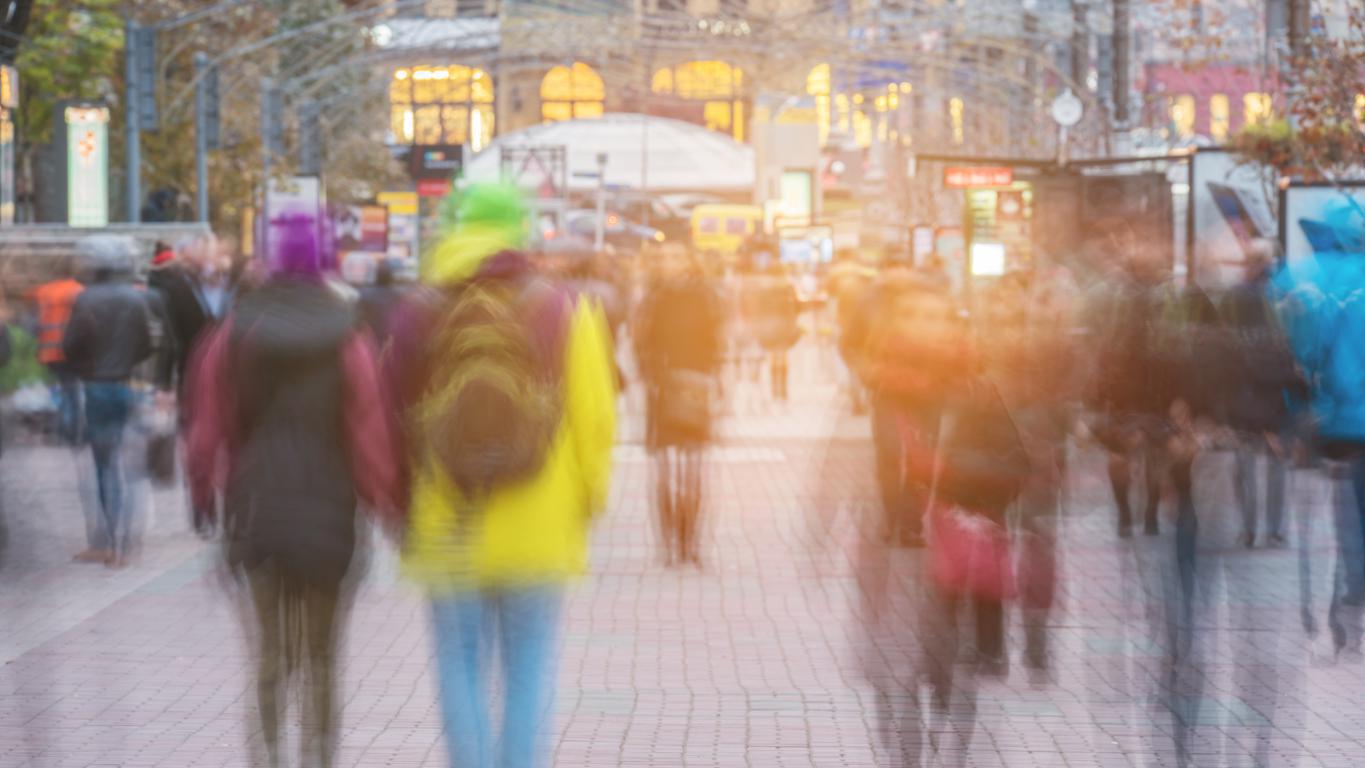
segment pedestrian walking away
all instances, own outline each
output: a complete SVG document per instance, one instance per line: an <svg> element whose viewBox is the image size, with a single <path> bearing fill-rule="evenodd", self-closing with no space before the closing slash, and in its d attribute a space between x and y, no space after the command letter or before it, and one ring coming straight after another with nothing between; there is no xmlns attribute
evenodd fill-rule
<svg viewBox="0 0 1365 768"><path fill-rule="evenodd" d="M272 223L271 279L247 297L206 340L191 369L190 394L194 399L189 441L191 489L196 509L215 511L222 493L223 554L232 575L252 606L257 656L256 685L262 740L258 745L264 766L282 766L281 736L288 681L304 673L309 686L302 694L305 727L302 764L327 768L334 764L339 726L336 668L341 636L351 602L346 580L355 549L357 504L391 515L397 492L398 464L372 340L360 324L355 309L322 282L315 219L305 214L286 214Z"/></svg>
<svg viewBox="0 0 1365 768"><path fill-rule="evenodd" d="M639 363L648 389L646 408L646 444L653 457L656 515L666 563L700 564L699 539L703 501L704 453L713 438L714 401L721 360L723 316L718 296L705 279L699 263L681 246L670 246L658 253L658 273L641 306L634 333L640 353Z"/></svg>
<svg viewBox="0 0 1365 768"><path fill-rule="evenodd" d="M403 305L394 319L389 368L406 431L410 488L403 557L406 572L425 588L430 600L445 737L451 768L539 768L548 764L560 614L568 582L584 570L588 525L605 503L614 430L615 373L606 318L594 300L572 295L536 276L523 251L528 213L519 189L478 183L459 192L456 218L423 262L424 288ZM504 711L498 726L491 715L488 682L495 643L499 649Z"/></svg>
<svg viewBox="0 0 1365 768"><path fill-rule="evenodd" d="M98 235L80 240L78 251L93 273L93 284L77 297L63 338L63 354L72 371L83 381L86 428L94 459L100 511L100 532L106 551L87 553L82 559L104 561L108 566L124 566L129 534L125 493L126 481L121 453L124 432L133 411L134 395L131 384L134 368L152 354L151 311L144 296L132 286L134 259L132 242L122 237Z"/></svg>

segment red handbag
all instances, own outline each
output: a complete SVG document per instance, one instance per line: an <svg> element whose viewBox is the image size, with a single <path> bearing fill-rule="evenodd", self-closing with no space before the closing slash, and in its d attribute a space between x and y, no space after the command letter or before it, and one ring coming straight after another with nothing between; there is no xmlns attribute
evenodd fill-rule
<svg viewBox="0 0 1365 768"><path fill-rule="evenodd" d="M1014 597L1017 589L1008 534L1003 526L985 517L954 506L935 504L929 514L929 562L930 576L940 589L949 594L1000 601Z"/></svg>

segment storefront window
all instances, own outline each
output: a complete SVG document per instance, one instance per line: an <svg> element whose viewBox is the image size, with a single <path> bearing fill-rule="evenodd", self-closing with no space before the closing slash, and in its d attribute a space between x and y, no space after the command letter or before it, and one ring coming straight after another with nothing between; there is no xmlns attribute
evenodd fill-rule
<svg viewBox="0 0 1365 768"><path fill-rule="evenodd" d="M705 61L693 61L657 70L652 79L652 91L657 94L674 96L684 100L702 102L701 121L708 129L731 133L737 141L744 141L746 131L743 102L744 90L744 76L742 70L722 61L709 60Z"/></svg>
<svg viewBox="0 0 1365 768"><path fill-rule="evenodd" d="M492 78L482 70L461 65L444 67L416 67L396 70L390 85L391 130L397 142L405 144L467 144L472 151L478 152L491 141L493 130L493 116L494 88Z"/></svg>
<svg viewBox="0 0 1365 768"><path fill-rule="evenodd" d="M949 111L951 134L953 143L959 145L963 144L965 140L965 106L963 100L958 97L952 97L949 101Z"/></svg>
<svg viewBox="0 0 1365 768"><path fill-rule="evenodd" d="M1269 119L1272 114L1272 103L1270 94L1253 92L1245 94L1243 98L1244 104L1244 124L1251 125L1261 123Z"/></svg>
<svg viewBox="0 0 1365 768"><path fill-rule="evenodd" d="M1195 104L1193 96L1186 94L1176 96L1171 100L1169 108L1169 116L1171 128L1175 138L1186 139L1193 137L1195 130Z"/></svg>
<svg viewBox="0 0 1365 768"><path fill-rule="evenodd" d="M540 89L542 118L543 122L548 123L576 118L588 118L601 116L604 110L605 87L602 79L590 65L576 61L572 66L560 66L552 68L543 79Z"/></svg>
<svg viewBox="0 0 1365 768"><path fill-rule="evenodd" d="M1230 110L1229 99L1226 94L1215 94L1210 97L1209 108L1209 129L1210 137L1215 141L1220 143L1227 140L1230 130Z"/></svg>
<svg viewBox="0 0 1365 768"><path fill-rule="evenodd" d="M831 121L831 78L830 67L828 63L822 63L815 66L808 75L806 90L808 95L812 97L815 104L817 120L819 144L823 147L827 144Z"/></svg>

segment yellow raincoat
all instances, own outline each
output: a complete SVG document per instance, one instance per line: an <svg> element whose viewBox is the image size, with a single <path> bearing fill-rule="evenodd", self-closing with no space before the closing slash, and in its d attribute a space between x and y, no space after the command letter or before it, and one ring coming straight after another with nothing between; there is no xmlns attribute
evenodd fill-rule
<svg viewBox="0 0 1365 768"><path fill-rule="evenodd" d="M414 457L415 470L404 556L405 573L434 592L493 586L532 584L566 580L584 570L587 560L587 539L590 522L605 504L609 484L611 455L615 434L615 378L609 330L603 312L596 302L582 297L573 306L564 352L562 416L557 434L541 472L526 481L495 491L474 511L431 457ZM482 227L480 232L458 231L432 253L423 278L442 283L469 277L490 253L490 243L505 247L507 238L492 236ZM474 517L462 522L461 514Z"/></svg>

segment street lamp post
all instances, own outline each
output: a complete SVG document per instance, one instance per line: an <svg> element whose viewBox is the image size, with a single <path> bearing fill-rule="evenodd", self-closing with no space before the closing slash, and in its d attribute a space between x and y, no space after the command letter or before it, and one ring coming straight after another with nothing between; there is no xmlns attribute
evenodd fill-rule
<svg viewBox="0 0 1365 768"><path fill-rule="evenodd" d="M608 156L605 152L599 152L596 156L596 160L598 172L598 180L596 204L595 251L599 253L604 250L605 230L605 174Z"/></svg>
<svg viewBox="0 0 1365 768"><path fill-rule="evenodd" d="M208 147L208 89L202 85L195 92L195 155L196 177L196 209L198 222L209 222L208 169L207 159ZM194 56L196 77L203 83L209 66L207 54L198 51Z"/></svg>
<svg viewBox="0 0 1365 768"><path fill-rule="evenodd" d="M125 82L124 99L125 153L125 200L128 223L140 223L141 178L139 100L139 85L136 41L140 34L140 25L129 17L125 22L124 45Z"/></svg>

